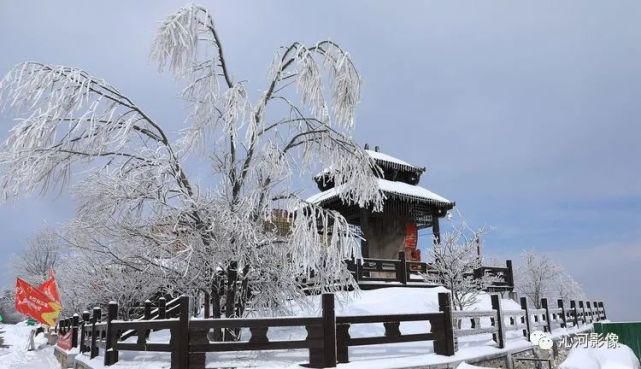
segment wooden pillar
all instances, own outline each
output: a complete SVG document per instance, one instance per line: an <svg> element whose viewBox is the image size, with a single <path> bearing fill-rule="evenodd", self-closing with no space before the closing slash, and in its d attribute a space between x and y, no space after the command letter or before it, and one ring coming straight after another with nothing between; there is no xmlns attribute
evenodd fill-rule
<svg viewBox="0 0 641 369"><path fill-rule="evenodd" d="M204 291L203 300L203 305L204 315L203 315L205 319L209 319L211 315L210 314L211 307L209 306L211 305L210 302L211 299L209 293L205 292Z"/></svg>
<svg viewBox="0 0 641 369"><path fill-rule="evenodd" d="M189 344L188 340L189 332L190 302L189 296L183 295L179 297L179 321L175 330L172 330L171 335L170 344L172 348L171 359L171 369L188 369L189 363Z"/></svg>
<svg viewBox="0 0 641 369"><path fill-rule="evenodd" d="M90 358L93 358L97 356L99 352L99 349L96 343L97 338L96 325L101 319L101 309L98 307L94 307L92 312L91 325L92 323L91 332L90 354Z"/></svg>
<svg viewBox="0 0 641 369"><path fill-rule="evenodd" d="M561 322L562 320L561 327L563 328L567 328L567 319L566 312L564 307L564 303L562 299L558 299L557 303L558 307L561 311L560 313L561 315Z"/></svg>
<svg viewBox="0 0 641 369"><path fill-rule="evenodd" d="M83 311L82 316L82 322L80 328L80 352L83 353L88 351L88 345L86 345L86 330L85 328L89 322L90 318L90 313L87 311Z"/></svg>
<svg viewBox="0 0 641 369"><path fill-rule="evenodd" d="M337 324L336 334L337 336L337 363L349 363L349 349L348 342L350 338L349 330L351 325L347 323L343 323L341 324Z"/></svg>
<svg viewBox="0 0 641 369"><path fill-rule="evenodd" d="M505 334L504 323L501 308L501 302L500 295L496 294L491 294L491 300L492 308L496 313L496 317L495 324L497 331L494 335L494 340L497 344L499 348L505 348Z"/></svg>
<svg viewBox="0 0 641 369"><path fill-rule="evenodd" d="M511 288L512 288L513 290L514 286L513 265L511 260L506 260L506 262L507 272L505 277L506 281Z"/></svg>
<svg viewBox="0 0 641 369"><path fill-rule="evenodd" d="M577 305L575 300L571 300L570 303L570 307L573 313L573 317L574 327L578 327L579 324L578 315Z"/></svg>
<svg viewBox="0 0 641 369"><path fill-rule="evenodd" d="M160 297L158 300L158 319L166 319L166 300L164 297Z"/></svg>
<svg viewBox="0 0 641 369"><path fill-rule="evenodd" d="M542 298L541 301L541 305L542 307L545 311L546 328L548 333L551 333L552 328L551 325L551 317L549 311L548 302L547 298Z"/></svg>
<svg viewBox="0 0 641 369"><path fill-rule="evenodd" d="M106 328L106 340L105 344L104 365L107 366L114 364L118 361L118 352L115 347L118 337L117 331L113 328L112 321L117 319L118 305L116 302L113 301L108 304Z"/></svg>
<svg viewBox="0 0 641 369"><path fill-rule="evenodd" d="M152 307L152 302L148 299L147 299L144 304L144 320L150 320L152 319L151 315ZM150 330L145 330L144 335L145 339L149 338L150 332ZM137 333L140 335L140 332Z"/></svg>
<svg viewBox="0 0 641 369"><path fill-rule="evenodd" d="M397 268L396 275L398 280L402 285L406 285L408 280L408 273L406 260L406 256L404 251L400 251L399 254L399 264L397 264Z"/></svg>
<svg viewBox="0 0 641 369"><path fill-rule="evenodd" d="M360 224L361 230L364 235L366 231L369 227L369 209L361 208L360 211ZM367 240L362 238L361 243L361 253L364 258L369 258L370 254Z"/></svg>
<svg viewBox="0 0 641 369"><path fill-rule="evenodd" d="M334 300L334 295L330 293L322 294L321 326L307 326L308 334L307 340L320 340L321 344L317 346L313 345L309 349L309 362L308 366L312 368L319 368L336 367L337 360L336 323Z"/></svg>
<svg viewBox="0 0 641 369"><path fill-rule="evenodd" d="M71 331L72 333L71 338L71 342L72 348L74 348L78 347L79 317L77 313L74 313L73 317L72 318L72 326Z"/></svg>
<svg viewBox="0 0 641 369"><path fill-rule="evenodd" d="M360 281L362 278L362 260L358 260L354 258L351 260L353 260L355 271L355 278L356 282Z"/></svg>
<svg viewBox="0 0 641 369"><path fill-rule="evenodd" d="M524 320L525 326L526 324L526 328L523 332L523 334L529 342L530 338L531 329L530 326L530 315L526 297L521 297L520 300L521 309L524 310L525 315Z"/></svg>
<svg viewBox="0 0 641 369"><path fill-rule="evenodd" d="M434 240L434 244L440 244L441 237L440 232L439 218L438 211L436 211L432 213L432 228Z"/></svg>
<svg viewBox="0 0 641 369"><path fill-rule="evenodd" d="M325 367L335 367L337 362L336 353L336 329L335 306L334 294L326 293L322 295L322 311L323 333L323 341L324 353L323 355Z"/></svg>
<svg viewBox="0 0 641 369"><path fill-rule="evenodd" d="M452 307L449 293L438 293L439 311L443 312L443 319L437 324L433 324L437 322L431 322L432 325L431 332L440 338L433 340L434 349L434 353L440 355L453 356L455 353L455 347L452 317Z"/></svg>

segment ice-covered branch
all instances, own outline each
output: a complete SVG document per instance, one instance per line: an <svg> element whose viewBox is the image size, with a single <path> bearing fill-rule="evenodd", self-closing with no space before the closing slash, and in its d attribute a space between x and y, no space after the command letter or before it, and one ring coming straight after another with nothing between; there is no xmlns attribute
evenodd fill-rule
<svg viewBox="0 0 641 369"><path fill-rule="evenodd" d="M147 147L150 151L163 150L173 158L171 148L163 130L130 100L104 81L93 77L80 69L29 62L17 66L7 74L0 83L0 102L4 109L12 109L20 118L1 148L0 163L3 167L2 186L4 196L15 196L29 192L40 186L44 187L60 178L69 178L72 165L92 159L110 157L110 162L129 163L133 160L140 165L150 164L152 160L139 154L139 147ZM178 171L175 162L169 170Z"/></svg>

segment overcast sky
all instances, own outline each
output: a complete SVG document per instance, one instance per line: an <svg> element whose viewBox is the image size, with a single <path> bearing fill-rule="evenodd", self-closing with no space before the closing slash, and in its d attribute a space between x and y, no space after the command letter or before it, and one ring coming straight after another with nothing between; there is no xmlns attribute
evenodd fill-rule
<svg viewBox="0 0 641 369"><path fill-rule="evenodd" d="M641 126L641 1L444 1L423 2L323 1L314 2L288 1L201 1L213 12L233 77L247 82L256 94L264 87L266 71L277 47L299 40L310 44L328 37L349 50L363 78L362 103L358 106L356 140L382 146L383 151L428 169L420 184L454 201L471 224L492 227L484 242L485 253L516 259L523 249L534 249L554 256L582 283L591 299L604 299L611 318L624 320L641 319L641 173ZM0 0L0 74L24 60L73 65L109 81L127 94L170 131L183 126L184 115L174 82L167 75L160 75L148 61L150 43L159 20L185 4L177 1L41 2ZM17 201L0 207L2 264L23 248L26 240L45 225L58 226L71 216L74 205L66 194ZM6 116L0 116L0 137L5 137L13 122ZM0 284L11 283L13 275L0 265Z"/></svg>

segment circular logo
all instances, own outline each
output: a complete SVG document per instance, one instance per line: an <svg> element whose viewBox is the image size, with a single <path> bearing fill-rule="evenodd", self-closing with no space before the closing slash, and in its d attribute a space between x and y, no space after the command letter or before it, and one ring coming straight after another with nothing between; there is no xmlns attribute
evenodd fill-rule
<svg viewBox="0 0 641 369"><path fill-rule="evenodd" d="M538 345L540 340L546 334L543 332L538 330L536 331L531 332L530 337L530 342L535 345Z"/></svg>
<svg viewBox="0 0 641 369"><path fill-rule="evenodd" d="M541 331L533 331L530 335L530 342L535 345L539 346L539 348L546 350L552 349L553 345L553 341L551 335L547 333L545 333Z"/></svg>
<svg viewBox="0 0 641 369"><path fill-rule="evenodd" d="M553 341L551 337L548 334L540 339L538 345L541 349L545 350L549 350L552 349L553 345Z"/></svg>

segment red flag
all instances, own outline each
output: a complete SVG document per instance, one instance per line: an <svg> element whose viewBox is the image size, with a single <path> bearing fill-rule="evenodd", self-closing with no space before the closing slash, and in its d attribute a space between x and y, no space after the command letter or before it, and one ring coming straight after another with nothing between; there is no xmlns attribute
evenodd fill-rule
<svg viewBox="0 0 641 369"><path fill-rule="evenodd" d="M40 291L45 295L51 300L61 304L61 300L60 295L55 277L51 273L51 277L37 288Z"/></svg>
<svg viewBox="0 0 641 369"><path fill-rule="evenodd" d="M34 319L43 324L50 326L54 326L59 316L61 309L60 303L53 301L46 295L23 280L18 277L16 284L16 294L15 307L17 311Z"/></svg>

